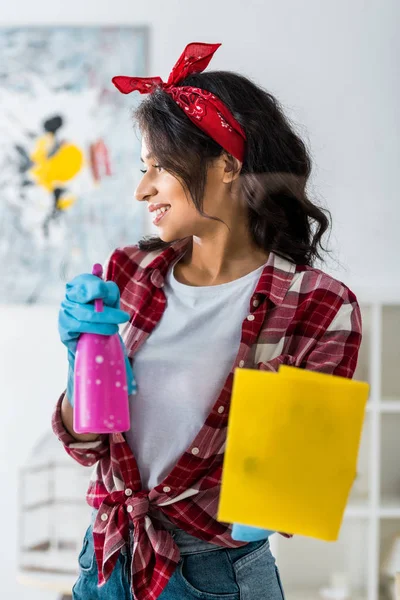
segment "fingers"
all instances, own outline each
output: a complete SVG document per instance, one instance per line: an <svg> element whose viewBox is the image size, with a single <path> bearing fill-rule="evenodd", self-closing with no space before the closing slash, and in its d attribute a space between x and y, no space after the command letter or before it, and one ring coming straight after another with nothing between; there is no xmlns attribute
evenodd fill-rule
<svg viewBox="0 0 400 600"><path fill-rule="evenodd" d="M90 333L108 336L118 333L118 325L129 321L130 314L120 309L120 293L117 284L111 281L106 282L91 274L84 274L76 277L66 285L66 296L61 305L59 315L59 330L61 339L71 351L75 352L77 339L81 333ZM103 310L96 313L94 299L103 299Z"/></svg>
<svg viewBox="0 0 400 600"><path fill-rule="evenodd" d="M98 323L94 324L88 321L77 320L69 314L68 318L64 324L61 336L62 341L73 341L78 338L81 333L93 333L106 336L113 335L118 332L118 325L110 323Z"/></svg>
<svg viewBox="0 0 400 600"><path fill-rule="evenodd" d="M129 321L130 314L117 308L112 308L104 305L102 312L96 312L93 304L83 304L76 302L72 302L68 300L64 300L61 304L61 309L64 314L64 318L71 319L74 324L81 322L85 322L94 325L117 325ZM77 329L76 331L81 331Z"/></svg>
<svg viewBox="0 0 400 600"><path fill-rule="evenodd" d="M111 307L116 307L119 305L120 295L119 289L116 283L112 281L105 281L91 274L84 274L76 277L70 282L66 284L66 298L67 300L81 304L86 304L92 302L96 299L103 299L104 304Z"/></svg>
<svg viewBox="0 0 400 600"><path fill-rule="evenodd" d="M99 335L110 336L116 334L118 331L118 325L109 323L96 323L95 327L95 331L93 331L93 324L89 322L83 321L77 321L73 331L77 331L79 333L95 333Z"/></svg>

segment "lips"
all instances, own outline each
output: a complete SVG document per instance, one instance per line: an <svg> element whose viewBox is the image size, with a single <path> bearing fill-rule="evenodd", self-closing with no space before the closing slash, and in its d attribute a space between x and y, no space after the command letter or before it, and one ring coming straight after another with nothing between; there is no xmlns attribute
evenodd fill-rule
<svg viewBox="0 0 400 600"><path fill-rule="evenodd" d="M156 215L154 221L153 219L153 224L157 226L169 211L171 207L170 205L162 205L162 206L154 208L151 212Z"/></svg>
<svg viewBox="0 0 400 600"><path fill-rule="evenodd" d="M170 204L158 203L153 203L155 204L150 204L148 205L148 209L150 213L154 212L165 207L169 207L169 209L171 205Z"/></svg>

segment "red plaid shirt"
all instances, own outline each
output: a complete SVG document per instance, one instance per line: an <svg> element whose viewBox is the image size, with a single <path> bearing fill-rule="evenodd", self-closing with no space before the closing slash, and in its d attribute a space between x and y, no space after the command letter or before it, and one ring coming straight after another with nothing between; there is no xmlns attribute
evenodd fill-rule
<svg viewBox="0 0 400 600"><path fill-rule="evenodd" d="M134 522L134 539L131 570L132 592L136 600L155 600L161 594L179 561L180 553L172 537L151 514L154 507L179 528L200 539L226 547L236 547L243 544L231 539L231 526L216 520L234 369L241 367L277 371L281 363L351 378L355 370L361 338L361 316L355 296L346 286L320 271L306 266L300 266L271 253L250 301L249 314L243 323L240 347L230 373L201 431L165 480L149 492L143 489L136 461L122 434L103 435L95 442L79 443L64 429L60 412L62 395L53 416L53 429L69 454L82 465L96 465L87 494L87 503L98 510L93 532L100 586L107 581L128 538L130 521ZM130 358L146 340L162 317L166 304L163 288L164 280L172 263L185 252L186 244L181 242L161 252L147 253L133 247L115 250L108 263L106 279L116 281L121 293L121 307L132 316L121 332Z"/></svg>

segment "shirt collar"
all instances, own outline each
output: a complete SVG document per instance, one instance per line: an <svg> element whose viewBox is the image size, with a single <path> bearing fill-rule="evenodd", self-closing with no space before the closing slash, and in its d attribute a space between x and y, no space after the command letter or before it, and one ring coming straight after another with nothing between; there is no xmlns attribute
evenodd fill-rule
<svg viewBox="0 0 400 600"><path fill-rule="evenodd" d="M292 262L289 258L285 258L270 251L269 257L255 290L255 295L263 295L267 297L276 305L280 305L283 301L287 293L296 270L296 264ZM143 278L145 274L150 275L152 283L157 287L161 287L168 272L171 265L178 260L185 254L189 241L186 239L174 243L158 254L146 265L139 279Z"/></svg>
<svg viewBox="0 0 400 600"><path fill-rule="evenodd" d="M270 251L269 257L255 290L255 294L263 295L267 297L276 305L280 305L284 300L292 282L296 269L296 264L289 259Z"/></svg>
<svg viewBox="0 0 400 600"><path fill-rule="evenodd" d="M173 243L165 249L161 251L156 251L153 253L149 253L149 255L142 263L143 270L137 277L140 282L145 276L150 277L152 283L156 285L156 287L161 287L171 265L172 264L184 255L189 241L186 239Z"/></svg>

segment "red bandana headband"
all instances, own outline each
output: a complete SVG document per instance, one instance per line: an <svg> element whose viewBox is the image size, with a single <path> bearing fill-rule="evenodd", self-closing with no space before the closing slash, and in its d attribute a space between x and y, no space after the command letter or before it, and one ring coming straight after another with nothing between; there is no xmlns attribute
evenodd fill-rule
<svg viewBox="0 0 400 600"><path fill-rule="evenodd" d="M143 94L154 92L157 87L161 87L177 104L185 113L193 123L208 135L230 154L243 163L246 137L244 130L221 100L212 93L202 89L188 86L177 85L188 76L205 70L214 54L221 44L191 43L185 49L172 70L167 83L164 83L160 77L144 78L121 76L114 77L112 81L120 92L128 94L136 90Z"/></svg>

